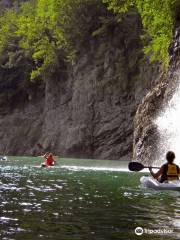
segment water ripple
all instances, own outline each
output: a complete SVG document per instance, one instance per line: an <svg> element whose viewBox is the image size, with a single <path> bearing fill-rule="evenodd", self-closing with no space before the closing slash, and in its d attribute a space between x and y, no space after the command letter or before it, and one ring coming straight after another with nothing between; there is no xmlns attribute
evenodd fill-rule
<svg viewBox="0 0 180 240"><path fill-rule="evenodd" d="M24 239L34 239L38 240L43 239L51 239L55 240L64 239L90 239L94 240L99 239L105 240L114 239L135 239L134 230L136 226L142 226L147 228L151 228L165 226L179 228L180 197L174 193L162 193L145 189L139 187L139 175L126 172L107 170L106 168L99 170L99 167L75 167L64 168L62 167L50 169L34 169L30 166L27 168L22 167L4 168L1 169L1 174L0 197L1 203L0 207L1 213L0 223L2 231L0 233L0 239L15 239L19 240ZM149 239L149 236L144 235L143 240ZM160 235L154 239L161 240Z"/></svg>

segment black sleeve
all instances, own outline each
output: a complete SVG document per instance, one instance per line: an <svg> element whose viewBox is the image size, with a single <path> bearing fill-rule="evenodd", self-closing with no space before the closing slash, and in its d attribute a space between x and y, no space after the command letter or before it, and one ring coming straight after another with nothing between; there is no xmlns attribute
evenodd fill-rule
<svg viewBox="0 0 180 240"><path fill-rule="evenodd" d="M164 173L167 173L168 169L168 165L166 163L165 165L164 163L163 168Z"/></svg>
<svg viewBox="0 0 180 240"><path fill-rule="evenodd" d="M178 165L176 165L177 171L180 175L180 169Z"/></svg>

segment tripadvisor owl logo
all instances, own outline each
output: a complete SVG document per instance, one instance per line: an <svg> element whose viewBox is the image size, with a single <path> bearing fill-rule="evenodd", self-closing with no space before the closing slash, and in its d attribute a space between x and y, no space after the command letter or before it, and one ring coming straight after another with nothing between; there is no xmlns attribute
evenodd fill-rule
<svg viewBox="0 0 180 240"><path fill-rule="evenodd" d="M144 232L142 227L136 227L135 230L135 234L138 235L142 235L143 233Z"/></svg>

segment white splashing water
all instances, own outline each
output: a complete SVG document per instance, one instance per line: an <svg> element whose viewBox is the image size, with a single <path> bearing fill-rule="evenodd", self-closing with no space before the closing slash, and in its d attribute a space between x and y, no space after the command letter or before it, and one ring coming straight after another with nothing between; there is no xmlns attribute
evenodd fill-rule
<svg viewBox="0 0 180 240"><path fill-rule="evenodd" d="M159 148L158 157L158 165L159 165L165 162L165 158L166 152L170 150L175 152L176 157L175 162L176 163L180 165L180 71L178 74L178 85L176 90L166 109L160 113L159 117L155 120L155 124L157 125L160 136Z"/></svg>

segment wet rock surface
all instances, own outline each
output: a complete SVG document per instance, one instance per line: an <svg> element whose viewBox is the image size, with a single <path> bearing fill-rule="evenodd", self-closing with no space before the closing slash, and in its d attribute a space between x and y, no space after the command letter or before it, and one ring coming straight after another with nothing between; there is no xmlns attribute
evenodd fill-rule
<svg viewBox="0 0 180 240"><path fill-rule="evenodd" d="M145 163L150 163L157 159L159 150L159 144L160 136L157 127L154 120L155 120L159 113L165 109L172 97L179 83L180 61L180 27L177 27L175 31L174 37L169 49L169 59L170 59L168 72L161 75L157 83L148 94L144 97L142 104L139 105L135 118L134 125L134 141L133 158L138 161ZM165 152L163 154L165 157Z"/></svg>

